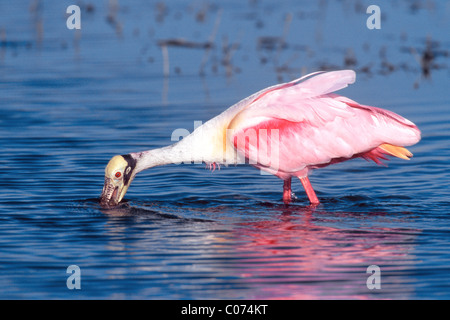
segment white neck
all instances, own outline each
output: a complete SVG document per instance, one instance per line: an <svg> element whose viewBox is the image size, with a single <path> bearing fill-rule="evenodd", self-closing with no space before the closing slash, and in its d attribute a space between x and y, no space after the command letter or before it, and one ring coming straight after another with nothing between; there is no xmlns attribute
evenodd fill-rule
<svg viewBox="0 0 450 320"><path fill-rule="evenodd" d="M137 160L135 172L137 173L150 168L157 166L172 164L200 164L204 162L209 164L213 163L220 164L237 164L235 156L232 161L224 161L223 152L214 152L214 148L207 143L210 141L203 141L194 139L190 136L174 144L164 147L130 154L133 158Z"/></svg>
<svg viewBox="0 0 450 320"><path fill-rule="evenodd" d="M135 172L137 173L152 167L163 165L172 164L177 164L187 160L186 155L181 152L176 146L176 144L164 147L135 153L131 153L131 156L137 160Z"/></svg>

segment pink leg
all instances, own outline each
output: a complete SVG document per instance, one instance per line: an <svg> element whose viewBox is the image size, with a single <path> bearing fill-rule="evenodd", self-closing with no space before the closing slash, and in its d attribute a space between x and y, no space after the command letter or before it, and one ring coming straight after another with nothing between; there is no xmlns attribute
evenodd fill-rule
<svg viewBox="0 0 450 320"><path fill-rule="evenodd" d="M312 187L308 177L306 176L301 178L300 177L301 182L312 205L317 205L320 203Z"/></svg>
<svg viewBox="0 0 450 320"><path fill-rule="evenodd" d="M283 191L283 201L286 205L287 204L291 202L291 178L286 179L288 180L284 180Z"/></svg>

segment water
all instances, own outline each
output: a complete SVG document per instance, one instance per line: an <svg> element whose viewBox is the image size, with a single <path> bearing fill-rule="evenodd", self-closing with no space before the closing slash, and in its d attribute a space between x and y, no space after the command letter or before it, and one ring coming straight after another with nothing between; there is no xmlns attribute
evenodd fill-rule
<svg viewBox="0 0 450 320"><path fill-rule="evenodd" d="M382 30L366 29L368 3L363 1L315 2L174 2L164 5L139 1L123 3L105 2L82 6L82 32L67 29L65 10L70 2L17 1L0 3L0 169L0 298L20 299L331 299L450 299L450 226L449 149L450 128L449 95L449 5L439 1L398 1L382 5ZM358 82L340 93L360 102L394 110L417 124L422 131L423 141L409 149L415 154L411 161L392 159L385 168L359 159L315 171L310 179L322 204L311 209L298 180L292 185L297 198L290 207L281 203L282 181L245 166L222 168L213 172L201 165L158 167L138 175L126 196L126 202L116 209L104 210L98 204L105 166L111 156L169 145L175 129L193 130L195 121L206 121L239 100L260 89L320 69L356 69ZM168 46L168 69L159 41L182 38L200 44L211 41L211 49ZM81 272L81 290L69 290L66 285L69 265L79 265ZM381 289L368 290L366 283L369 265L379 265L381 272ZM427 49L434 54L428 65L419 63Z"/></svg>

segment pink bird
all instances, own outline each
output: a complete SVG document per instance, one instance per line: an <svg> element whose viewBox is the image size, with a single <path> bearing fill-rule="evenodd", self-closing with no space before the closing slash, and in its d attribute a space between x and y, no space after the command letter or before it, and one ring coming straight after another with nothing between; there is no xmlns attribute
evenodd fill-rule
<svg viewBox="0 0 450 320"><path fill-rule="evenodd" d="M179 142L167 147L112 157L105 170L105 182L100 201L103 206L116 206L123 198L136 174L151 167L174 163L198 163L205 162L214 168L218 165L242 164L246 163L277 176L284 181L283 192L283 202L288 203L292 201L291 181L293 176L299 178L312 205L318 205L319 201L307 176L312 170L358 157L373 161L378 164L388 155L408 160L413 155L404 147L416 144L420 139L420 131L412 122L390 111L361 104L332 92L345 88L355 82L355 72L350 70L330 72L319 72L308 75L294 81L269 87L242 100L214 118L205 123Z"/></svg>

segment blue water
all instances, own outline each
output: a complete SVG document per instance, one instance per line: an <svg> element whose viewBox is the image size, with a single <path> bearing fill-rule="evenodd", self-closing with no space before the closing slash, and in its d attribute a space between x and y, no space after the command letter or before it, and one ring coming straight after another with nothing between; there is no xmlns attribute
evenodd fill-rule
<svg viewBox="0 0 450 320"><path fill-rule="evenodd" d="M1 1L0 5L0 298L20 299L450 299L450 147L450 58L450 6L444 1L396 1L380 4L382 16L381 30L368 30L366 8L372 3L365 1L284 1L225 1L172 1L166 4L142 1L82 2L82 30L67 30L65 10L71 1ZM409 149L415 156L409 161L393 159L384 167L358 159L315 171L310 178L322 205L311 209L299 181L292 183L296 198L290 206L282 204L282 181L247 166L223 167L212 172L203 165L169 165L138 174L120 208L104 210L97 203L103 184L103 170L111 156L169 145L175 129L193 130L195 121L207 121L230 105L260 89L316 70L353 68L357 73L357 82L340 93L362 103L387 108L415 122L422 131L422 141ZM213 46L198 48L168 45L168 60L164 61L161 43L170 39L181 39L203 45L209 41ZM69 290L66 284L70 264L80 267L81 289ZM369 289L366 284L370 264L380 266L381 289ZM434 55L429 64L420 64L428 49Z"/></svg>

